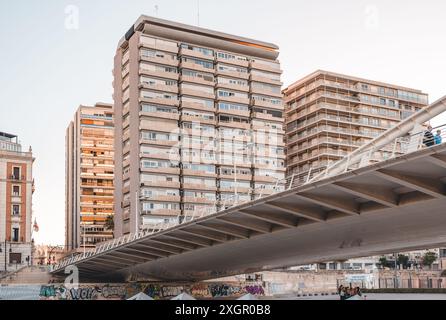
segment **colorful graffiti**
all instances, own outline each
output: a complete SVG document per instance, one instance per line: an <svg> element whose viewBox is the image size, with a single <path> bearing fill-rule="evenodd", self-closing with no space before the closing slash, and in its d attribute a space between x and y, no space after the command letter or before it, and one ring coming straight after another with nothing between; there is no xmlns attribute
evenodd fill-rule
<svg viewBox="0 0 446 320"><path fill-rule="evenodd" d="M266 295L263 286L259 285L248 285L236 283L231 284L227 283L198 283L190 286L176 285L167 285L148 283L132 283L129 284L82 285L76 288L67 288L63 285L46 285L41 287L40 296L41 300L124 300L140 292L143 292L155 299L167 299L178 295L184 292L186 292L198 298L236 297L248 293L255 295Z"/></svg>

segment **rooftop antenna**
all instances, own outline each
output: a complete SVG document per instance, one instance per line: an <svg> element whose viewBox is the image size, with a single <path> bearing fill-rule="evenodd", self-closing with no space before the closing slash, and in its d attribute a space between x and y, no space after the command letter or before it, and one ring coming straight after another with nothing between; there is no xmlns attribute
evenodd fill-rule
<svg viewBox="0 0 446 320"><path fill-rule="evenodd" d="M197 0L197 21L199 27L200 25L200 0Z"/></svg>
<svg viewBox="0 0 446 320"><path fill-rule="evenodd" d="M158 12L159 6L157 5L155 5L155 16L158 17Z"/></svg>

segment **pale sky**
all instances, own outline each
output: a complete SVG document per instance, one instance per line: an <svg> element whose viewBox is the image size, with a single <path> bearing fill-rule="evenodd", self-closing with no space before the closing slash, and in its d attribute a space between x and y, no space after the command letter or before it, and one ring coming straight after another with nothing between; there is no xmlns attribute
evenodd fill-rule
<svg viewBox="0 0 446 320"><path fill-rule="evenodd" d="M64 140L66 128L79 104L93 104L98 101L112 102L112 75L113 59L117 42L142 13L193 25L198 23L197 0L38 0L18 0L12 1L0 0L0 37L2 45L0 55L0 131L17 134L25 147L32 146L36 159L34 169L36 188L33 200L34 214L40 226L40 232L34 236L37 243L64 244L65 160ZM322 69L423 90L430 95L431 103L445 95L446 57L446 0L416 0L369 1L357 0L268 0L227 0L223 1L200 0L200 26L207 28L274 43L280 46L280 60L284 71L283 82L287 85L318 69ZM437 125L446 122L446 117L441 117L433 123ZM79 19L70 19L77 13Z"/></svg>

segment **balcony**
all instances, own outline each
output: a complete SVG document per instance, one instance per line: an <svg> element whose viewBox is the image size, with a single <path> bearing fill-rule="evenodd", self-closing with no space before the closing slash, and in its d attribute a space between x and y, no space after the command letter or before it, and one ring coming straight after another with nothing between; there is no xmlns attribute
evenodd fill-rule
<svg viewBox="0 0 446 320"><path fill-rule="evenodd" d="M200 77L195 77L183 75L180 75L179 81L182 82L187 82L192 83L205 85L214 87L215 86L215 82L206 80Z"/></svg>
<svg viewBox="0 0 446 320"><path fill-rule="evenodd" d="M236 167L239 168L248 168L250 169L252 165L252 162L249 160L245 160L245 161L237 159L236 162ZM232 159L223 159L219 162L221 166L230 167L228 166L233 167L234 165L234 160Z"/></svg>
<svg viewBox="0 0 446 320"><path fill-rule="evenodd" d="M180 64L180 68L193 70L202 72L214 74L215 72L215 70L213 68L211 69L203 67L202 65L191 62L181 61Z"/></svg>
<svg viewBox="0 0 446 320"><path fill-rule="evenodd" d="M285 143L282 135L272 134L268 132L257 131L253 138L253 142L257 144L264 145L270 145L280 147L284 146Z"/></svg>
<svg viewBox="0 0 446 320"><path fill-rule="evenodd" d="M250 80L256 82L260 82L275 85L279 86L283 86L283 82L279 81L280 80L275 80L265 77L257 75L255 75L251 74L250 79Z"/></svg>
<svg viewBox="0 0 446 320"><path fill-rule="evenodd" d="M220 88L232 90L244 92L249 92L249 86L247 85L243 86L245 85L232 84L226 83L217 83L216 86L218 88Z"/></svg>
<svg viewBox="0 0 446 320"><path fill-rule="evenodd" d="M226 109L222 109L218 108L216 112L219 114L226 114L238 116L245 117L249 117L250 115L250 111L248 110L242 110Z"/></svg>
<svg viewBox="0 0 446 320"><path fill-rule="evenodd" d="M21 203L22 198L20 194L21 193L12 193L11 196L11 202L14 203Z"/></svg>
<svg viewBox="0 0 446 320"><path fill-rule="evenodd" d="M212 204L216 203L217 200L215 199L212 200L207 198L201 197L184 197L184 203L197 204Z"/></svg>
<svg viewBox="0 0 446 320"><path fill-rule="evenodd" d="M176 112L147 112L141 111L139 114L140 116L145 117L152 117L165 119L174 120L178 121L180 117L180 114Z"/></svg>
<svg viewBox="0 0 446 320"><path fill-rule="evenodd" d="M148 196L144 198L152 201L171 202L179 202L181 201L181 197L180 196L164 195L151 195L153 196Z"/></svg>
<svg viewBox="0 0 446 320"><path fill-rule="evenodd" d="M179 189L180 187L180 182L167 181L163 181L159 180L161 181L149 181L141 182L141 186L150 187L155 187L170 188Z"/></svg>
<svg viewBox="0 0 446 320"><path fill-rule="evenodd" d="M152 42L149 40L144 39L144 37L141 37L139 43L139 47L143 47L157 50L169 52L174 53L178 53L179 48L178 47L177 45L169 45L161 44L156 42Z"/></svg>
<svg viewBox="0 0 446 320"><path fill-rule="evenodd" d="M140 54L140 61L152 62L153 63L171 66L178 67L179 63L180 62L176 59L165 58L157 57L150 57Z"/></svg>
<svg viewBox="0 0 446 320"><path fill-rule="evenodd" d="M183 136L186 135L191 136L210 137L215 137L216 133L216 131L214 130L201 130L197 128L183 128L185 127L181 128L181 133Z"/></svg>
<svg viewBox="0 0 446 320"><path fill-rule="evenodd" d="M274 91L262 88L258 88L254 87L251 86L250 91L251 94L257 94L269 96L276 98L283 98L283 94L280 92L274 92Z"/></svg>
<svg viewBox="0 0 446 320"><path fill-rule="evenodd" d="M221 63L226 64L232 65L239 66L247 68L249 67L249 62L248 60L232 59L225 59L217 56L216 60Z"/></svg>
<svg viewBox="0 0 446 320"><path fill-rule="evenodd" d="M142 213L143 215L147 215L166 216L178 216L181 214L181 210L167 209L154 209L150 210L143 210Z"/></svg>
<svg viewBox="0 0 446 320"><path fill-rule="evenodd" d="M23 175L10 175L9 178L10 180L17 181L25 181L26 179L27 178Z"/></svg>
<svg viewBox="0 0 446 320"><path fill-rule="evenodd" d="M177 153L167 154L169 153L149 153L151 154L144 153L140 153L140 158L148 159L152 159L169 160L175 162L179 162L180 160L180 155Z"/></svg>
<svg viewBox="0 0 446 320"><path fill-rule="evenodd" d="M159 167L157 168L142 168L139 170L143 173L148 173L165 174L176 175L180 175L180 168Z"/></svg>
<svg viewBox="0 0 446 320"><path fill-rule="evenodd" d="M140 130L158 131L163 132L171 133L174 132L178 132L178 122L176 121L164 121L148 120L142 119L141 122L140 126Z"/></svg>
<svg viewBox="0 0 446 320"><path fill-rule="evenodd" d="M262 63L251 61L250 64L251 69L263 70L264 71L280 74L284 73L283 72L280 68L280 66L278 63L276 68Z"/></svg>
<svg viewBox="0 0 446 320"><path fill-rule="evenodd" d="M184 56L194 57L200 59L212 61L216 60L214 59L216 58L212 55L207 55L201 52L195 50L191 50L187 48L180 47L179 55Z"/></svg>
<svg viewBox="0 0 446 320"><path fill-rule="evenodd" d="M264 120L277 122L282 123L283 123L283 118L281 117L276 117L272 115L267 113L253 112L252 117L255 118Z"/></svg>
<svg viewBox="0 0 446 320"><path fill-rule="evenodd" d="M217 189L216 185L208 185L204 183L183 183L183 189L195 190L212 191L217 191Z"/></svg>
<svg viewBox="0 0 446 320"><path fill-rule="evenodd" d="M250 174L236 174L238 175L232 174L219 174L218 177L220 179L229 180L234 181L235 179L238 181L251 181L252 179L252 175Z"/></svg>
<svg viewBox="0 0 446 320"><path fill-rule="evenodd" d="M181 121L184 122L193 122L198 123L211 125L215 126L216 124L216 119L205 119L199 116L188 115L184 115L184 113L181 117Z"/></svg>
<svg viewBox="0 0 446 320"><path fill-rule="evenodd" d="M247 72L241 72L225 70L218 70L217 68L216 75L220 76L224 76L237 78L247 80L249 79L249 73Z"/></svg>
<svg viewBox="0 0 446 320"><path fill-rule="evenodd" d="M114 189L114 187L112 183L110 184L99 183L95 183L81 182L81 187L84 188L93 188L110 189Z"/></svg>
<svg viewBox="0 0 446 320"><path fill-rule="evenodd" d="M173 93L178 93L178 87L175 85L164 85L160 84L154 85L150 85L145 83L141 83L139 86L139 89L146 89L159 91Z"/></svg>
<svg viewBox="0 0 446 320"><path fill-rule="evenodd" d="M215 112L215 107L210 108L207 106L203 104L199 103L184 101L182 99L180 108L186 108L203 111L214 112Z"/></svg>
<svg viewBox="0 0 446 320"><path fill-rule="evenodd" d="M278 179L272 176L266 176L254 175L253 181L254 180L255 182L268 183L275 183L279 180Z"/></svg>
<svg viewBox="0 0 446 320"><path fill-rule="evenodd" d="M225 127L242 129L249 130L251 126L249 123L244 123L231 121L227 122L220 121L217 123L217 127Z"/></svg>
<svg viewBox="0 0 446 320"><path fill-rule="evenodd" d="M198 97L208 99L214 100L215 98L215 94L213 91L212 93L204 91L199 90L195 90L187 88L181 87L181 95L186 95Z"/></svg>
<svg viewBox="0 0 446 320"><path fill-rule="evenodd" d="M286 168L278 165L264 164L259 163L255 163L254 166L255 169L265 169L277 171L281 172L285 172L286 170Z"/></svg>
<svg viewBox="0 0 446 320"><path fill-rule="evenodd" d="M247 105L251 102L250 101L248 97L244 98L246 97L228 96L217 96L217 100L220 101L234 102L234 103Z"/></svg>
<svg viewBox="0 0 446 320"><path fill-rule="evenodd" d="M173 140L154 140L144 139L140 139L139 142L141 144L145 144L161 146L174 146L179 144L179 141L177 140L171 141Z"/></svg>
<svg viewBox="0 0 446 320"><path fill-rule="evenodd" d="M244 187L238 186L237 189L237 193L244 193L249 194L252 192L252 188L250 187ZM229 186L221 187L220 185L219 191L222 192L235 193L235 189L236 190L234 187L227 187Z"/></svg>
<svg viewBox="0 0 446 320"><path fill-rule="evenodd" d="M177 107L179 106L179 101L178 99L162 98L148 98L140 97L139 100L140 104L141 103L158 104Z"/></svg>
<svg viewBox="0 0 446 320"><path fill-rule="evenodd" d="M252 99L252 105L254 106L263 107L271 109L283 111L284 110L284 106L281 102L281 104L275 104L270 102L257 99Z"/></svg>
<svg viewBox="0 0 446 320"><path fill-rule="evenodd" d="M204 171L200 171L189 169L183 169L183 176L194 176L203 177L216 178L217 176L217 174L215 173L211 173Z"/></svg>
<svg viewBox="0 0 446 320"><path fill-rule="evenodd" d="M139 71L139 75L143 75L161 78L169 79L178 81L179 77L179 75L178 73L162 71L160 70L151 70L141 67L140 67Z"/></svg>

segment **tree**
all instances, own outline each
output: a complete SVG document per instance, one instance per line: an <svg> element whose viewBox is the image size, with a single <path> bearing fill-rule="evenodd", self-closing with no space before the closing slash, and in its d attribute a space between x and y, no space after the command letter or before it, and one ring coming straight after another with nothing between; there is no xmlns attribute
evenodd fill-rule
<svg viewBox="0 0 446 320"><path fill-rule="evenodd" d="M398 256L398 264L402 266L405 269L407 269L409 262L409 256L401 254L399 255Z"/></svg>
<svg viewBox="0 0 446 320"><path fill-rule="evenodd" d="M429 251L425 253L422 260L422 264L425 266L427 266L431 267L433 263L437 260L437 254L434 252Z"/></svg>
<svg viewBox="0 0 446 320"><path fill-rule="evenodd" d="M112 230L113 232L114 228L114 219L113 215L109 215L109 217L108 215L105 221L105 229L108 230Z"/></svg>
<svg viewBox="0 0 446 320"><path fill-rule="evenodd" d="M379 260L379 265L383 268L389 267L390 263L389 262L385 256L382 256Z"/></svg>

